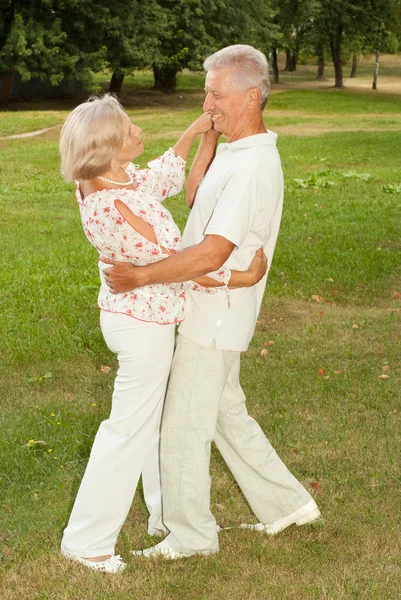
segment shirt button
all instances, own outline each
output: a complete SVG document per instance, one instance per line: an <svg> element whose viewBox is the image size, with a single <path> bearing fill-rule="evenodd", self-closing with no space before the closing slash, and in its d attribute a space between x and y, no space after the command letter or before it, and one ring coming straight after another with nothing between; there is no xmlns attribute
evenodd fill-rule
<svg viewBox="0 0 401 600"><path fill-rule="evenodd" d="M220 329L223 327L223 321L219 319L218 319L216 323L217 328Z"/></svg>

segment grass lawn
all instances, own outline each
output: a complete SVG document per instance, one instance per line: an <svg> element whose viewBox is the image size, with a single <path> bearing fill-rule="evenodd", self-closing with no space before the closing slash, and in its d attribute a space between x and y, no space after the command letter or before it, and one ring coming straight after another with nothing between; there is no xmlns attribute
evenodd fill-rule
<svg viewBox="0 0 401 600"><path fill-rule="evenodd" d="M2 600L334 600L357 599L398 600L401 596L400 502L401 370L400 359L401 301L394 292L401 292L401 135L400 96L298 89L295 85L272 94L266 114L267 126L280 133L279 144L286 180L286 198L282 227L255 338L243 358L242 381L250 412L257 418L286 464L314 495L325 519L315 526L293 527L273 538L232 528L219 534L221 551L217 556L168 563L130 558L129 551L155 542L146 535L146 507L138 492L116 549L130 564L125 574L115 577L90 572L70 564L58 555L59 542L82 476L98 424L108 414L116 360L105 346L98 326L96 254L84 237L71 188L59 176L57 128L32 139L0 140L0 225L2 256L0 308L0 406L0 588ZM182 89L167 100L153 92L143 89L140 103L127 104L130 115L144 129L145 153L138 161L142 165L169 146L199 111L202 81L196 76L185 79ZM228 526L255 519L217 451L212 460L212 509L220 525ZM68 104L0 113L0 136L52 126L66 118ZM182 193L166 203L182 228L187 214Z"/></svg>

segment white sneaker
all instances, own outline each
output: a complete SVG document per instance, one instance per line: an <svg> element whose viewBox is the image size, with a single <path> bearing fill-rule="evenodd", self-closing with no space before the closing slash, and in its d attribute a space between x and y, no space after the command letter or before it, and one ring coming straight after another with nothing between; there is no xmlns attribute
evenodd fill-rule
<svg viewBox="0 0 401 600"><path fill-rule="evenodd" d="M122 560L120 555L113 555L108 559L101 561L96 562L80 557L75 556L66 552L62 550L62 554L67 558L79 563L91 569L96 571L115 574L121 572L125 569L127 565Z"/></svg>
<svg viewBox="0 0 401 600"><path fill-rule="evenodd" d="M269 525L266 525L262 523L252 524L241 524L240 527L257 531L263 531L271 535L277 534L292 524L301 525L313 522L319 518L321 513L317 506L315 501L312 498L308 503L296 511L280 519Z"/></svg>
<svg viewBox="0 0 401 600"><path fill-rule="evenodd" d="M133 556L140 556L148 558L156 558L161 557L172 560L184 558L196 555L196 554L203 555L210 555L219 551L217 550L213 550L185 553L180 552L176 551L170 546L166 540L162 540L161 542L152 547L143 550L137 551L132 551Z"/></svg>

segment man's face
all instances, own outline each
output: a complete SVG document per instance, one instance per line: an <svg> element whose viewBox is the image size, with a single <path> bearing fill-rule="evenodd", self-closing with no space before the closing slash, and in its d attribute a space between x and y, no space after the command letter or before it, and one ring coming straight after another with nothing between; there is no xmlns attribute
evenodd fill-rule
<svg viewBox="0 0 401 600"><path fill-rule="evenodd" d="M232 70L228 68L211 70L206 74L205 87L206 97L203 106L204 111L210 113L214 126L215 131L224 135L229 142L239 139L241 132L249 117L247 109L248 105L247 92L237 90L231 76Z"/></svg>

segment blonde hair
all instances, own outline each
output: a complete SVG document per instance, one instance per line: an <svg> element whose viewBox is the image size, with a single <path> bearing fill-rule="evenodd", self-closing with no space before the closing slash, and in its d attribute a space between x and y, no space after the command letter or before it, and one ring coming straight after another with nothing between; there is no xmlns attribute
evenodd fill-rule
<svg viewBox="0 0 401 600"><path fill-rule="evenodd" d="M109 94L102 97L91 97L85 102L77 106L68 116L62 128L60 138L61 170L65 180L69 182L76 180L87 180L98 176L110 170L111 160L120 152L124 140L123 117L125 113L117 99Z"/></svg>
<svg viewBox="0 0 401 600"><path fill-rule="evenodd" d="M223 48L210 56L205 60L203 66L206 72L217 69L228 68L232 69L231 79L239 89L259 88L261 96L260 107L262 110L267 102L270 87L268 62L264 54L251 46L238 44Z"/></svg>

